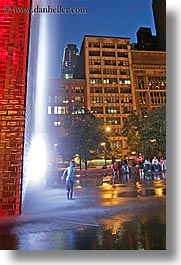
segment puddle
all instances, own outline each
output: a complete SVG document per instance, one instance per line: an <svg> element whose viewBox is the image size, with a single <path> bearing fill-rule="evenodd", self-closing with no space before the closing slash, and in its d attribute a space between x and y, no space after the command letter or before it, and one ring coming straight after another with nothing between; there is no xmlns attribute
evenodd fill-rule
<svg viewBox="0 0 181 265"><path fill-rule="evenodd" d="M138 196L142 197L155 196L159 196L166 195L166 189L147 189L147 190L131 191L122 192L117 194L117 197L140 197Z"/></svg>

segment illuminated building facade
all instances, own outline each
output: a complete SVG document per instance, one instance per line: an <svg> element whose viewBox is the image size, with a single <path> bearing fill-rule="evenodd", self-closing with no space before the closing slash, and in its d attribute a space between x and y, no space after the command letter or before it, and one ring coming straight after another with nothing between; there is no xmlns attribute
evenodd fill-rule
<svg viewBox="0 0 181 265"><path fill-rule="evenodd" d="M55 141L57 141L58 137L63 136L65 133L62 126L62 118L64 118L66 114L74 114L77 110L78 107L82 108L82 110L85 108L86 104L86 84L85 80L73 79L66 80L62 79L61 80L57 79L53 80L54 79L50 80L48 102L48 111L47 109L49 124L49 130L48 135L52 135L53 136Z"/></svg>
<svg viewBox="0 0 181 265"><path fill-rule="evenodd" d="M87 88L86 95L87 109L94 113L98 117L103 120L105 128L110 127L109 139L112 144L122 148L123 150L126 149L126 140L121 134L124 121L132 110L136 108L135 101L132 70L131 69L131 65L132 65L130 40L129 38L98 36L85 36L81 47L80 56L75 73L75 77L85 78L87 83L86 90Z"/></svg>
<svg viewBox="0 0 181 265"><path fill-rule="evenodd" d="M133 76L134 90L136 106L136 110L139 111L140 115L145 115L151 108L158 107L163 104L166 104L166 52L152 51L138 51L134 50L131 52L132 58L132 68Z"/></svg>
<svg viewBox="0 0 181 265"><path fill-rule="evenodd" d="M55 148L61 137L64 137L66 134L63 124L63 120L69 116L80 111L84 112L86 105L86 84L85 80L73 79L51 79L49 83L49 88L48 103L47 110L48 118L47 116L48 129L47 133L48 137L48 142L47 140L49 150L49 154L48 161L54 163L55 161L62 160Z"/></svg>
<svg viewBox="0 0 181 265"><path fill-rule="evenodd" d="M0 86L0 216L12 215L16 215L20 214L21 208L21 189L22 181L23 157L25 122L26 89L27 69L28 48L29 38L30 13L23 13L5 12L4 8L6 5L12 8L19 6L26 8L30 8L31 2L30 0L7 0L0 4L0 25L1 29L0 34L0 77L1 81Z"/></svg>

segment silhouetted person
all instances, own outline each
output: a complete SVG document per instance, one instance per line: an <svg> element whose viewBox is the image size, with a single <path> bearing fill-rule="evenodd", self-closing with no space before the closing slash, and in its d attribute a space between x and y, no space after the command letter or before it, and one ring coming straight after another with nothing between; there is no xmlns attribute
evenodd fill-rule
<svg viewBox="0 0 181 265"><path fill-rule="evenodd" d="M67 199L72 199L73 193L74 179L75 163L73 160L70 162L70 166L66 168L63 174L62 178L66 180L66 187L67 195Z"/></svg>

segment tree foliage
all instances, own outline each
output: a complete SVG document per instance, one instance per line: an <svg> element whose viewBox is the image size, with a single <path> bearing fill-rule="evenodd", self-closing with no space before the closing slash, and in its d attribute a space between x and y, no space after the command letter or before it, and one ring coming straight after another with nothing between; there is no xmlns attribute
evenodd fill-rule
<svg viewBox="0 0 181 265"><path fill-rule="evenodd" d="M64 160L71 159L74 155L78 154L81 159L85 161L85 165L88 159L94 158L103 152L103 148L101 145L102 142L106 143L106 149L110 149L108 140L106 134L104 133L103 126L102 122L88 110L80 110L73 114L67 115L63 122L66 133L66 137L60 139L60 143L58 149Z"/></svg>
<svg viewBox="0 0 181 265"><path fill-rule="evenodd" d="M154 108L148 112L145 116L141 117L137 112L133 112L128 119L127 123L124 124L123 133L127 138L127 142L130 152L134 151L139 152L143 152L144 156L149 156L158 155L156 156L166 155L166 107L164 104L163 106Z"/></svg>

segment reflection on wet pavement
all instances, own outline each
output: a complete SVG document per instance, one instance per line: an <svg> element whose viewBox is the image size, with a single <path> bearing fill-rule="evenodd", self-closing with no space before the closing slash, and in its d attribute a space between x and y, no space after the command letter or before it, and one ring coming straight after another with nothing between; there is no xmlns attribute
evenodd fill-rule
<svg viewBox="0 0 181 265"><path fill-rule="evenodd" d="M77 179L75 186L75 200L71 201L65 200L63 189L61 198L59 189L54 189L47 190L42 193L42 198L45 199L45 194L49 209L43 209L47 211L47 215L38 217L34 211L35 219L28 218L28 209L23 218L19 218L14 222L9 222L0 223L0 249L43 250L166 250L166 207L165 203L166 187L166 176L158 175L149 176L142 179L135 177L128 178L127 176L113 184L109 180L105 183L101 178L87 179ZM56 203L58 198L61 204Z"/></svg>
<svg viewBox="0 0 181 265"><path fill-rule="evenodd" d="M0 228L1 239L0 242L0 249L4 249L37 250L88 250L137 250L141 249L150 250L162 250L166 249L166 227L161 217L156 214L155 218L150 220L149 215L144 216L145 212L134 214L134 217L129 214L116 215L110 218L106 218L99 221L99 226L75 226L68 224L62 228L60 224L58 229L54 230L54 225L41 223L42 228L40 232L36 233L37 229L37 224L32 224L29 233L26 226L23 229L23 226L19 227L18 230L19 234L17 234L15 227L3 228L5 229Z"/></svg>

